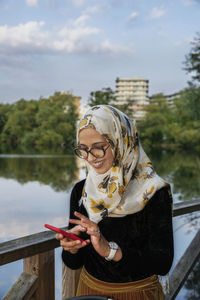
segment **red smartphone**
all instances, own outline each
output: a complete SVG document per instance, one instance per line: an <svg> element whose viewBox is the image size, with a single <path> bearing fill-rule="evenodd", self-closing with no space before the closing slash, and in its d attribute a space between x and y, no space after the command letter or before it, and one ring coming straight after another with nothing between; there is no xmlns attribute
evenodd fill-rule
<svg viewBox="0 0 200 300"><path fill-rule="evenodd" d="M48 224L45 224L44 226L49 229L58 233L60 233L67 237L69 237L71 239L76 240L80 240L82 242L87 242L85 243L89 244L88 242L82 239L77 236L65 231L61 229Z"/></svg>

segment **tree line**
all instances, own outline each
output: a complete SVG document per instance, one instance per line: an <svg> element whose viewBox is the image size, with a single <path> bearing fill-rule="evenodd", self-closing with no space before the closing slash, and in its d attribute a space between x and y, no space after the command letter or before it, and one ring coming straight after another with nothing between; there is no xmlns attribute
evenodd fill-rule
<svg viewBox="0 0 200 300"><path fill-rule="evenodd" d="M71 146L75 140L76 124L78 116L76 110L74 98L72 95L59 92L55 92L54 95L47 98L42 98L38 100L32 100L28 101L22 99L13 104L0 104L0 150L5 153L16 150L16 151L27 152L33 151L44 152L64 152L62 151L71 152Z"/></svg>
<svg viewBox="0 0 200 300"><path fill-rule="evenodd" d="M6 153L13 151L31 152L36 151L41 153L46 152L71 152L76 139L76 126L78 118L77 110L73 95L56 91L52 97L28 101L22 99L13 104L0 104L0 152ZM163 147L173 149L195 150L200 153L200 34L197 34L193 42L191 50L184 63L186 72L192 73L192 80L187 88L180 92L179 97L175 99L173 105L169 106L167 101L162 94L158 94L151 97L150 104L145 107L146 114L143 120L138 122L138 127L142 144L146 150L150 150L154 148ZM119 105L115 97L115 92L110 88L103 88L102 90L94 91L90 93L88 104L92 106L100 104L109 104L116 107L132 117L131 101L127 101L125 105Z"/></svg>

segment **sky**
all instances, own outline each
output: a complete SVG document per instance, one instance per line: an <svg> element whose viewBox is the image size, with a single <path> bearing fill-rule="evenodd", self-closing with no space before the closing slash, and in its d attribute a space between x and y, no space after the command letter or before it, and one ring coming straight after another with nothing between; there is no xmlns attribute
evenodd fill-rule
<svg viewBox="0 0 200 300"><path fill-rule="evenodd" d="M145 78L149 80L149 96L156 93L173 94L187 87L187 83L190 78L184 69L184 61L191 48L191 43L200 27L200 0L169 0L165 1L157 0L0 0L0 103L12 103L22 98L28 100L51 96L57 91L71 91L73 95L82 97L82 104L86 104L91 92L109 87L115 90L115 81L117 77L130 78L134 77Z"/></svg>

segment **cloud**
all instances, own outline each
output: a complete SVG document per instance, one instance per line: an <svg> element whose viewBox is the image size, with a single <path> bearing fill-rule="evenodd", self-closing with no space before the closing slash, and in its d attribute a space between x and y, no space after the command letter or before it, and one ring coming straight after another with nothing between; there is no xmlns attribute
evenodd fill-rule
<svg viewBox="0 0 200 300"><path fill-rule="evenodd" d="M42 32L41 29L44 25L44 22L35 22L31 21L24 24L19 24L18 26L8 27L7 25L1 26L0 27L0 52L2 53L5 48L8 52L9 51L13 49L18 50L30 51L32 52L36 50L36 48L41 48L42 44L44 44L47 40L49 36L50 35L46 32Z"/></svg>
<svg viewBox="0 0 200 300"><path fill-rule="evenodd" d="M101 34L101 29L93 26L87 26L86 23L90 15L84 14L77 18L68 22L69 23L56 31L46 31L44 28L46 22L40 21L42 22L31 21L24 24L20 24L17 26L10 27L6 25L0 27L0 57L2 57L12 53L19 56L26 54L43 54L48 53L52 54L61 52L66 53L78 53L85 52L92 53L103 52L111 54L111 53L116 54L127 52L127 48L122 46L113 44L107 40L102 42L92 39L92 36Z"/></svg>
<svg viewBox="0 0 200 300"><path fill-rule="evenodd" d="M134 51L132 51L127 47L119 45L118 45L111 43L108 39L104 41L103 41L100 46L98 50L100 50L100 52L104 52L108 53L112 55L129 54L130 54Z"/></svg>
<svg viewBox="0 0 200 300"><path fill-rule="evenodd" d="M135 19L138 15L138 12L132 12L130 16L129 15L129 20L131 20L131 21Z"/></svg>
<svg viewBox="0 0 200 300"><path fill-rule="evenodd" d="M26 4L29 6L35 7L33 6L37 7L38 5L38 0L26 0Z"/></svg>
<svg viewBox="0 0 200 300"><path fill-rule="evenodd" d="M89 15L85 14L82 15L76 19L72 21L71 20L71 24L76 27L80 26L84 26L87 19L88 20L89 19Z"/></svg>
<svg viewBox="0 0 200 300"><path fill-rule="evenodd" d="M150 18L153 19L157 19L163 16L166 12L163 8L159 8L155 7L151 10L150 14Z"/></svg>

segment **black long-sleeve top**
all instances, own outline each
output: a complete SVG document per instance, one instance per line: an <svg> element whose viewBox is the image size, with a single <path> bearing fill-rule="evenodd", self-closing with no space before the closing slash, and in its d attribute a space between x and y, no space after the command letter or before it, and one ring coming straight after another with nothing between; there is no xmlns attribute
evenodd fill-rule
<svg viewBox="0 0 200 300"><path fill-rule="evenodd" d="M121 248L123 256L121 260L117 262L113 261L107 261L95 251L91 243L87 246L82 248L75 254L71 254L70 252L63 250L62 257L65 264L72 269L77 269L84 265L89 274L98 279L108 282L128 282L143 279L154 274L163 275L167 274L172 264L174 251L173 246L172 215L172 200L168 193L167 188L163 188L158 191L155 194L141 211L124 217L106 217L98 223L101 232L107 240L116 242ZM76 218L73 211L77 211L87 216L87 213L82 203L79 207L79 200L80 200L85 180L82 180L75 185L71 193L70 208L70 218ZM85 239L90 237L85 233L81 233L81 238ZM71 224L69 228L75 226Z"/></svg>

